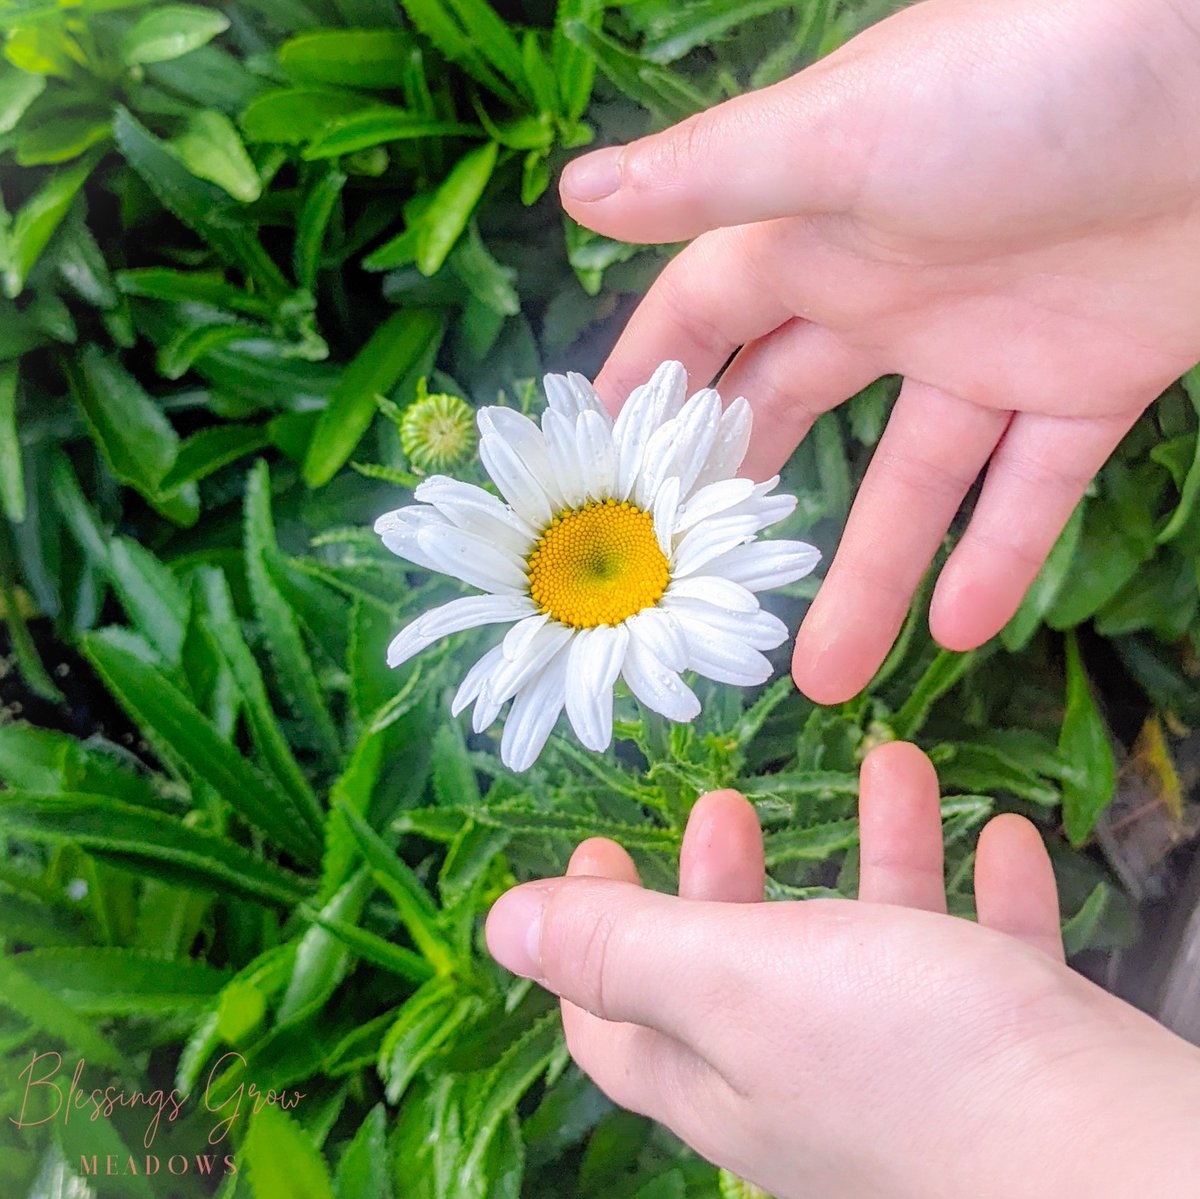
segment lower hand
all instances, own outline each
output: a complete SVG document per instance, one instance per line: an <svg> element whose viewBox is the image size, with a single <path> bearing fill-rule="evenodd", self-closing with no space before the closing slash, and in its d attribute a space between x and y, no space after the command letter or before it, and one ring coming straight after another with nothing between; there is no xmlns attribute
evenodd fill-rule
<svg viewBox="0 0 1200 1199"><path fill-rule="evenodd" d="M1200 1168L1193 1114L1200 1096L1200 1054L1143 1015L1065 967L1052 868L1035 827L1016 815L997 816L981 833L974 870L978 924L946 915L938 789L934 769L915 746L891 743L870 753L861 770L861 899L763 903L763 844L754 808L734 792L712 793L696 803L682 844L678 898L640 888L632 859L612 841L591 839L575 850L567 877L523 884L500 897L487 919L487 941L497 961L559 994L568 1046L577 1063L616 1103L661 1121L705 1157L784 1199L1001 1199L1193 1195Z"/></svg>

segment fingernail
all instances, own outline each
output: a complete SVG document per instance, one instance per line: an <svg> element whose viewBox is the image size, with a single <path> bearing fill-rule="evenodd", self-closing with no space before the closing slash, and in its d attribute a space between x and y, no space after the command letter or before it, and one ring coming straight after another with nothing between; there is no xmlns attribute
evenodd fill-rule
<svg viewBox="0 0 1200 1199"><path fill-rule="evenodd" d="M583 202L593 202L606 198L618 190L621 182L620 161L624 147L608 147L594 152L573 161L564 170L561 187L565 196Z"/></svg>
<svg viewBox="0 0 1200 1199"><path fill-rule="evenodd" d="M515 974L535 979L541 977L540 946L542 915L547 896L545 892L534 886L515 887L499 898L490 910L486 923L486 937L489 949L498 963Z"/></svg>

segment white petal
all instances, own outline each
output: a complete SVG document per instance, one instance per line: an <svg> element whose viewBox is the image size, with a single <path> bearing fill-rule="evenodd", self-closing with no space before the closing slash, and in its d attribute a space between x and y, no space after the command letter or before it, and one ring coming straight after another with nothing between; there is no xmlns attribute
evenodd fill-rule
<svg viewBox="0 0 1200 1199"><path fill-rule="evenodd" d="M795 497L788 495L773 496L769 494L779 483L779 475L755 485L751 494L748 498L729 508L722 514L723 517L752 516L756 521L756 531L760 531L783 519L794 511L796 504Z"/></svg>
<svg viewBox="0 0 1200 1199"><path fill-rule="evenodd" d="M687 498L700 471L705 464L717 433L722 413L720 397L715 390L705 389L698 392L688 400L674 422L675 429L665 461L655 459L648 448L639 486L649 503L664 477L677 476L680 480L682 498Z"/></svg>
<svg viewBox="0 0 1200 1199"><path fill-rule="evenodd" d="M536 539L535 532L521 517L491 494L476 486L444 476L432 476L419 484L414 493L415 498L431 505L453 524L503 545L522 557L528 554Z"/></svg>
<svg viewBox="0 0 1200 1199"><path fill-rule="evenodd" d="M645 609L626 620L625 625L629 631L631 638L638 641L671 670L679 671L686 668L688 656L688 643L682 628L665 608L656 607Z"/></svg>
<svg viewBox="0 0 1200 1199"><path fill-rule="evenodd" d="M502 646L496 646L483 655L468 671L452 700L451 712L455 717L478 697L486 680L502 658Z"/></svg>
<svg viewBox="0 0 1200 1199"><path fill-rule="evenodd" d="M543 381L549 408L573 420L584 412L591 411L601 415L611 426L611 419L590 382L583 376L575 372L571 372L566 375L546 374Z"/></svg>
<svg viewBox="0 0 1200 1199"><path fill-rule="evenodd" d="M417 536L418 547L433 569L489 592L515 592L528 595L528 581L525 563L509 551L501 548L476 535L447 524L441 528L428 526L419 530Z"/></svg>
<svg viewBox="0 0 1200 1199"><path fill-rule="evenodd" d="M433 509L422 505L414 505L385 513L376 520L374 530L381 538L386 548L398 556L426 569L441 571L420 547L418 539L421 530L429 527L442 528L450 527L446 519Z"/></svg>
<svg viewBox="0 0 1200 1199"><path fill-rule="evenodd" d="M520 772L530 768L541 752L562 710L565 698L568 654L562 652L545 666L538 678L517 695L506 721L501 741L501 759L510 770Z"/></svg>
<svg viewBox="0 0 1200 1199"><path fill-rule="evenodd" d="M538 612L531 599L530 606L533 610L507 633L502 643L503 656L510 661L514 661L527 651L533 638L549 620L549 614Z"/></svg>
<svg viewBox="0 0 1200 1199"><path fill-rule="evenodd" d="M686 397L687 375L680 362L669 361L661 364L655 371L648 382L631 393L615 423L613 435L618 455L618 465L616 498L623 500L631 496L647 445L659 426L673 418L682 407Z"/></svg>
<svg viewBox="0 0 1200 1199"><path fill-rule="evenodd" d="M475 716L476 732L490 724L504 704L526 686L571 639L576 630L551 621L535 631L520 659L503 658L485 682L476 705Z"/></svg>
<svg viewBox="0 0 1200 1199"><path fill-rule="evenodd" d="M673 530L675 525L680 491L680 482L678 478L673 477L666 480L658 490L653 506L653 528L659 547L664 555L669 559L672 553L673 541Z"/></svg>
<svg viewBox="0 0 1200 1199"><path fill-rule="evenodd" d="M575 424L576 450L583 484L587 494L592 500L602 500L612 497L615 485L617 457L613 439L611 419L591 411L584 411Z"/></svg>
<svg viewBox="0 0 1200 1199"><path fill-rule="evenodd" d="M668 587L665 598L694 600L707 603L721 610L738 613L751 613L761 609L758 600L748 589L731 580L711 574L691 576L673 581Z"/></svg>
<svg viewBox="0 0 1200 1199"><path fill-rule="evenodd" d="M697 487L735 476L745 457L749 445L752 426L752 411L747 401L740 396L729 404L722 416L707 462L700 471L696 480Z"/></svg>
<svg viewBox="0 0 1200 1199"><path fill-rule="evenodd" d="M678 609L674 614L684 629L689 645L689 668L715 681L740 686L756 685L765 681L772 673L771 663L762 653L734 637L719 633L706 623L695 619Z"/></svg>
<svg viewBox="0 0 1200 1199"><path fill-rule="evenodd" d="M613 713L613 687L620 673L629 641L629 632L624 626L600 626L580 632L570 645L566 687L566 710L571 723L581 743L587 748L597 752L605 750L611 741Z"/></svg>
<svg viewBox="0 0 1200 1199"><path fill-rule="evenodd" d="M517 453L499 436L481 439L479 450L481 460L487 472L513 510L535 530L550 522L552 514L551 502L541 481L533 475Z"/></svg>
<svg viewBox="0 0 1200 1199"><path fill-rule="evenodd" d="M770 612L760 609L752 613L737 613L728 611L695 599L678 599L671 602L668 610L679 620L689 639L689 650L694 646L695 637L714 639L722 643L742 642L753 650L775 649L788 638L788 630L785 624Z"/></svg>
<svg viewBox="0 0 1200 1199"><path fill-rule="evenodd" d="M675 547L671 565L672 578L682 578L705 567L710 560L736 547L752 540L757 532L756 521L753 516L724 515L699 524L689 531ZM713 573L706 568L705 573Z"/></svg>
<svg viewBox="0 0 1200 1199"><path fill-rule="evenodd" d="M553 472L557 489L567 507L577 507L583 503L588 494L585 475L578 453L576 435L576 420L553 411L546 411L542 417L542 426L550 467Z"/></svg>
<svg viewBox="0 0 1200 1199"><path fill-rule="evenodd" d="M635 696L649 708L677 722L688 722L698 715L701 706L697 697L674 670L669 669L647 646L636 638L631 638L622 669L622 675Z"/></svg>
<svg viewBox="0 0 1200 1199"><path fill-rule="evenodd" d="M821 559L820 551L807 543L791 540L755 542L737 547L709 561L705 570L740 584L751 591L767 590L793 582L809 574Z"/></svg>
<svg viewBox="0 0 1200 1199"><path fill-rule="evenodd" d="M738 478L724 480L710 484L696 491L681 508L676 524L676 532L684 532L702 520L715 516L744 501L754 495L755 485L751 480Z"/></svg>
<svg viewBox="0 0 1200 1199"><path fill-rule="evenodd" d="M404 628L389 645L387 657L388 666L394 668L443 637L465 630L486 625L520 620L537 610L529 597L509 595L481 595L456 599L424 613Z"/></svg>

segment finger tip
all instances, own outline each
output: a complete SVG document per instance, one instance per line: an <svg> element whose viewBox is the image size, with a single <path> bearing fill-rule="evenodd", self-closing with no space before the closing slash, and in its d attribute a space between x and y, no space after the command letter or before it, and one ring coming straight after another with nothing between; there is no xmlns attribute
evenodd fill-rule
<svg viewBox="0 0 1200 1199"><path fill-rule="evenodd" d="M568 876L587 876L604 878L637 883L639 878L636 866L629 854L617 843L607 838L591 837L580 843L572 853L567 869Z"/></svg>

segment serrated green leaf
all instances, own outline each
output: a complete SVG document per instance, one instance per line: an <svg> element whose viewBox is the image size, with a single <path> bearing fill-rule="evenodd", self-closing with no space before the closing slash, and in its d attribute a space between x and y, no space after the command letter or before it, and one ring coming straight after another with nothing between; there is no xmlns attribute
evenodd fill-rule
<svg viewBox="0 0 1200 1199"><path fill-rule="evenodd" d="M397 910L415 945L438 973L451 974L457 965L456 956L439 924L436 906L409 866L400 859L358 813L344 803L337 810L343 815L364 859L379 886L386 890L397 906Z"/></svg>
<svg viewBox="0 0 1200 1199"><path fill-rule="evenodd" d="M169 664L179 663L190 609L187 595L170 571L145 548L130 539L117 537L110 542L107 556L108 574L132 623L162 655Z"/></svg>
<svg viewBox="0 0 1200 1199"><path fill-rule="evenodd" d="M93 438L117 479L133 487L168 519L185 526L194 523L200 511L196 489L186 486L175 491L165 491L161 482L174 463L179 443L177 434L161 410L116 359L89 345L68 373L73 393Z"/></svg>
<svg viewBox="0 0 1200 1199"><path fill-rule="evenodd" d="M270 444L265 426L227 423L199 430L181 443L173 465L162 480L162 487L167 490L206 478L229 464Z"/></svg>
<svg viewBox="0 0 1200 1199"><path fill-rule="evenodd" d="M32 950L19 956L22 972L85 1016L151 1015L193 1011L205 1007L230 979L226 973L196 960L173 961L128 949L90 947Z"/></svg>
<svg viewBox="0 0 1200 1199"><path fill-rule="evenodd" d="M6 63L0 63L0 135L7 134L15 128L30 105L45 90L46 82L44 75L30 73Z"/></svg>
<svg viewBox="0 0 1200 1199"><path fill-rule="evenodd" d="M496 165L499 145L492 141L463 155L437 189L430 205L417 224L416 262L421 273L427 276L437 273L462 233L482 197Z"/></svg>
<svg viewBox="0 0 1200 1199"><path fill-rule="evenodd" d="M415 28L434 45L441 54L495 94L510 103L519 103L520 96L504 70L496 70L496 60L500 58L510 70L514 65L513 51L518 77L524 82L520 51L510 31L486 3L481 4L486 13L467 11L477 7L454 0L401 0L405 12ZM482 22L470 19L483 16Z"/></svg>
<svg viewBox="0 0 1200 1199"><path fill-rule="evenodd" d="M310 291L315 285L321 262L321 254L327 231L348 176L340 171L330 166L308 190L298 219L293 261L297 280L300 286Z"/></svg>
<svg viewBox="0 0 1200 1199"><path fill-rule="evenodd" d="M1064 717L1059 739L1059 748L1068 769L1063 778L1063 817L1065 830L1073 846L1080 846L1087 840L1098 818L1113 796L1116 783L1115 760L1107 728L1094 699L1082 662L1075 633L1071 631L1066 638L1066 696Z"/></svg>
<svg viewBox="0 0 1200 1199"><path fill-rule="evenodd" d="M235 894L260 902L287 907L299 903L309 890L306 881L257 857L233 843L159 813L121 803L108 797L76 793L42 794L13 790L0 792L0 827L15 837L50 843L72 842L91 853L176 884Z"/></svg>
<svg viewBox="0 0 1200 1199"><path fill-rule="evenodd" d="M396 312L379 326L343 373L332 393L313 438L304 465L304 478L309 487L319 487L327 483L352 454L375 413L375 395L389 392L399 380L435 349L442 337L443 325L439 315L423 308Z"/></svg>
<svg viewBox="0 0 1200 1199"><path fill-rule="evenodd" d="M229 28L229 20L220 12L196 5L170 4L157 7L138 18L125 34L121 43L122 60L129 66L170 61L201 47Z"/></svg>
<svg viewBox="0 0 1200 1199"><path fill-rule="evenodd" d="M304 861L314 861L320 845L304 812L299 812L294 801L271 779L255 770L181 691L156 667L138 657L108 630L88 635L83 642L86 655L120 703L139 724L158 752L186 775L211 785L230 807Z"/></svg>
<svg viewBox="0 0 1200 1199"><path fill-rule="evenodd" d="M765 862L769 868L790 861L823 861L835 854L858 844L858 823L856 819L832 821L803 828L792 828L766 834L764 841Z"/></svg>
<svg viewBox="0 0 1200 1199"><path fill-rule="evenodd" d="M322 915L314 909L304 909L307 916L342 942L359 958L419 986L433 975L433 967L420 955L402 946L396 945L375 933L355 925Z"/></svg>
<svg viewBox="0 0 1200 1199"><path fill-rule="evenodd" d="M18 523L25 519L26 501L22 453L17 429L16 404L19 376L19 364L13 363L0 366L0 508L10 521Z"/></svg>
<svg viewBox="0 0 1200 1199"><path fill-rule="evenodd" d="M463 993L453 979L431 978L405 1001L381 1045L378 1062L378 1071L385 1085L388 1103L396 1104L421 1067L481 1005L480 997Z"/></svg>
<svg viewBox="0 0 1200 1199"><path fill-rule="evenodd" d="M891 719L890 724L896 738L903 740L911 739L923 726L933 704L955 686L978 656L978 650L961 654L946 650L939 650L936 656L918 681L901 707Z"/></svg>
<svg viewBox="0 0 1200 1199"><path fill-rule="evenodd" d="M234 125L224 113L210 108L190 115L184 131L166 143L178 156L191 173L218 186L235 199L243 203L252 203L262 195L262 181Z"/></svg>
<svg viewBox="0 0 1200 1199"><path fill-rule="evenodd" d="M316 744L328 758L336 760L341 754L340 742L295 613L282 594L272 571L273 560L279 556L271 508L270 475L266 462L260 459L249 473L246 490L244 524L247 576L253 601L268 651L288 703L298 718L304 721Z"/></svg>
<svg viewBox="0 0 1200 1199"><path fill-rule="evenodd" d="M413 46L412 37L400 29L343 29L306 32L284 43L279 50L280 65L292 76L300 81L374 90L398 89L405 83L406 71L405 62Z"/></svg>
<svg viewBox="0 0 1200 1199"><path fill-rule="evenodd" d="M481 131L479 127L458 122L432 119L394 107L377 106L360 112L353 113L329 123L315 135L302 154L306 160L315 161L337 158L391 142L421 139L478 136Z"/></svg>
<svg viewBox="0 0 1200 1199"><path fill-rule="evenodd" d="M18 1015L44 1035L103 1065L120 1068L124 1063L121 1054L95 1027L91 1022L50 991L40 985L19 967L16 957L0 957L0 1007Z"/></svg>
<svg viewBox="0 0 1200 1199"><path fill-rule="evenodd" d="M377 1104L363 1121L339 1162L335 1178L335 1189L339 1199L392 1199L391 1175L388 1163L386 1142L387 1118L383 1104Z"/></svg>
<svg viewBox="0 0 1200 1199"><path fill-rule="evenodd" d="M380 106L378 102L356 93L325 88L298 87L268 91L255 98L239 116L239 125L246 139L252 143L262 142L295 145L306 143L315 138L326 128L357 113L368 112Z"/></svg>
<svg viewBox="0 0 1200 1199"><path fill-rule="evenodd" d="M334 1199L332 1184L321 1154L297 1122L277 1107L265 1105L253 1115L242 1148L242 1159L248 1171L253 1199Z"/></svg>
<svg viewBox="0 0 1200 1199"><path fill-rule="evenodd" d="M99 160L94 152L72 166L55 172L25 202L17 213L5 239L4 292L11 299L22 292L29 274L70 209L77 195Z"/></svg>

